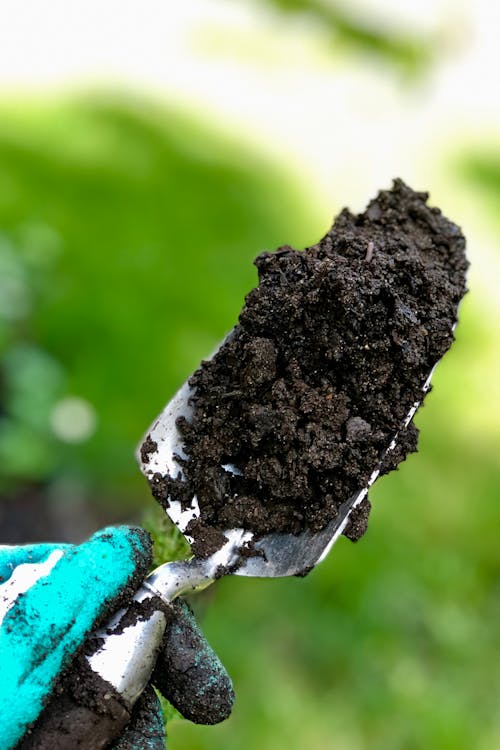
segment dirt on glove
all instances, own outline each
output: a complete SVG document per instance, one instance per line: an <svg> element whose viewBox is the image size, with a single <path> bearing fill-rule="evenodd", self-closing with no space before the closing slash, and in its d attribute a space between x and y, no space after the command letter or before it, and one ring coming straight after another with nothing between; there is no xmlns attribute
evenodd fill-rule
<svg viewBox="0 0 500 750"><path fill-rule="evenodd" d="M201 516L192 526L195 554L206 557L222 545L224 529L239 527L254 531L256 538L275 532L298 534L305 529L320 531L336 516L340 505L366 487L375 468L387 474L417 448L418 429L405 423L412 406L423 399L423 387L433 367L452 344L458 305L466 290L465 240L459 228L427 203L428 194L411 191L400 179L395 181L391 190L380 192L361 215L343 210L326 236L317 244L301 252L286 246L255 258L260 284L248 294L236 327L212 359L204 362L191 378L193 418L177 420L188 459L181 461L185 478L156 474L149 479L154 496L167 508L171 497L189 508L194 494L198 499ZM366 530L369 508L367 499L355 512L344 533L355 541ZM148 453L156 447L150 439L145 446ZM396 448L387 450L397 434Z"/></svg>
<svg viewBox="0 0 500 750"><path fill-rule="evenodd" d="M174 615L171 621L167 624L163 644L152 678L152 682L176 709L187 719L195 723L209 725L216 724L227 719L232 710L235 696L231 680L221 662L202 634L190 609L184 601L178 600L172 603Z"/></svg>

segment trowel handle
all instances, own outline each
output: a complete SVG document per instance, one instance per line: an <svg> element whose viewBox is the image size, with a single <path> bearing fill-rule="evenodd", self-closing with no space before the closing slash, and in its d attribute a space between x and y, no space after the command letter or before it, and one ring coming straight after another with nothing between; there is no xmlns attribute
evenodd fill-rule
<svg viewBox="0 0 500 750"><path fill-rule="evenodd" d="M117 612L105 626L91 634L86 643L85 654L80 656L36 724L35 729L24 738L19 750L45 750L56 747L60 750L102 750L118 737L129 721L133 707L149 681L159 653L168 618L168 606L143 586L136 594L130 606Z"/></svg>
<svg viewBox="0 0 500 750"><path fill-rule="evenodd" d="M166 563L151 572L136 594L130 607L119 611L104 628L92 634L89 640L91 647L86 653L86 659L91 669L103 679L114 687L126 705L132 707L148 683L158 655L167 623L174 613L170 603L184 593L206 587L213 582L212 568L207 568L207 561L194 560Z"/></svg>
<svg viewBox="0 0 500 750"><path fill-rule="evenodd" d="M129 721L132 709L148 683L161 648L166 626L170 618L170 601L184 593L202 588L213 582L213 562L192 560L191 561L166 563L152 572L135 595L131 605L117 612L106 625L90 635L86 642L85 654L70 672L39 719L33 731L26 736L18 750L46 750L56 747L60 750L101 750L117 739Z"/></svg>
<svg viewBox="0 0 500 750"><path fill-rule="evenodd" d="M105 627L92 634L88 641L86 652L86 660L91 670L116 690L122 702L131 709L148 683L159 653L168 618L168 605L156 597L151 597L151 592L142 587L135 596L131 606L127 609L120 610Z"/></svg>

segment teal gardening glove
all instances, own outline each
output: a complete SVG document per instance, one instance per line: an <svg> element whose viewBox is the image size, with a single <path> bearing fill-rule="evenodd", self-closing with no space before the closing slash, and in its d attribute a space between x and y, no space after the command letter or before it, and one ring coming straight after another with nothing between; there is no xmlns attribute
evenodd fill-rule
<svg viewBox="0 0 500 750"><path fill-rule="evenodd" d="M83 659L83 645L87 635L119 608L128 604L151 567L151 542L148 534L140 528L119 527L102 530L82 545L41 544L23 547L0 547L0 686L1 746L4 750L34 748L58 750L47 728L52 708L62 706L83 688L74 667ZM222 665L200 632L187 606L182 602L174 603L152 681L185 717L198 723L218 723L229 716L234 697L230 680ZM162 750L165 746L165 729L158 698L150 684L134 707L130 721L113 748L117 750ZM106 740L96 736L94 748L108 747ZM77 746L69 733L66 747Z"/></svg>

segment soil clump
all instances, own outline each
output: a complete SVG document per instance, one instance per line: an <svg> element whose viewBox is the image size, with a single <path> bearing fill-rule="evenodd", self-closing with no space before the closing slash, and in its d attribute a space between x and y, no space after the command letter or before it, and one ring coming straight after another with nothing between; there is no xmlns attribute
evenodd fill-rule
<svg viewBox="0 0 500 750"><path fill-rule="evenodd" d="M432 369L452 343L458 305L466 290L465 240L459 228L427 203L428 194L411 191L400 179L395 181L391 190L381 192L359 216L344 208L325 237L317 244L301 252L286 246L255 258L260 284L248 294L237 325L212 359L204 362L191 378L193 418L177 420L188 458L181 461L185 478L155 474L150 481L153 493L166 508L171 497L189 508L193 495L197 495L201 515L192 528L213 544L198 544L197 555L211 555L215 538L220 547L220 535L205 532L240 527L253 531L256 538L274 532L298 534L305 529L319 531L337 515L339 506L367 486L373 470L381 466L383 474L395 469L417 446L418 430L411 422L404 427L411 408L423 399L423 387ZM365 500L343 533L357 540L366 529L370 504ZM387 449L397 434L395 449ZM152 450L151 440L144 449Z"/></svg>

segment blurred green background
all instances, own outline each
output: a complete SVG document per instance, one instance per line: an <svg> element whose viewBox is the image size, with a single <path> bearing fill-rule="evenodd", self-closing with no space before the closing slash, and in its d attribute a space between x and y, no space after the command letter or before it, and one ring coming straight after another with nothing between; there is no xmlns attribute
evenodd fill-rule
<svg viewBox="0 0 500 750"><path fill-rule="evenodd" d="M246 2L248 15L237 27L237 42L246 41L236 55L223 4L208 3L215 16L204 18L199 72L209 70L215 49L225 72L206 96L220 102L217 112L203 107L194 84L192 97L142 90L142 85L94 86L92 95L71 84L63 94L38 85L16 96L6 85L0 105L0 540L14 543L52 538L78 541L104 523L147 519L158 531L160 523L133 456L137 441L174 391L235 322L244 296L257 281L251 261L259 251L288 243L300 248L320 239L343 204L358 210L398 173L418 189L430 189L432 202L463 227L469 241L471 291L462 306L456 344L437 371L432 392L416 422L421 429L420 450L394 474L379 481L372 494L374 508L368 533L356 546L342 538L326 561L305 579L267 581L227 578L194 602L205 630L234 679L238 699L232 718L216 728L197 727L177 719L170 724L171 747L180 749L343 750L493 750L500 747L500 470L499 367L500 116L478 104L488 60L476 71L477 47L445 45L436 31L404 19L392 26L361 2L354 15L337 3ZM231 98L239 87L244 89L248 127L237 127ZM275 82L284 99L259 99L247 74L250 68L262 93ZM472 20L466 15L458 39L472 37ZM479 27L494 25L487 13L478 18ZM270 115L260 128L257 104ZM446 98L457 84L457 99Z"/></svg>

